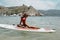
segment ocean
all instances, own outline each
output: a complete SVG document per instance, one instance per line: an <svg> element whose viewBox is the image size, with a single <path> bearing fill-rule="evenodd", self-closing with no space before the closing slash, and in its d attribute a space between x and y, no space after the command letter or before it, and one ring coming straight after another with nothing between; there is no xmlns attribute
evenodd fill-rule
<svg viewBox="0 0 60 40"><path fill-rule="evenodd" d="M41 27L39 28L43 27L44 28L49 28L56 29L56 32L54 33L46 33L32 32L28 32L15 30L6 29L0 28L0 40L60 40L60 16L37 16L33 17L28 17L27 20L27 24L31 26ZM19 24L20 20L20 17L18 16L0 16L0 24Z"/></svg>

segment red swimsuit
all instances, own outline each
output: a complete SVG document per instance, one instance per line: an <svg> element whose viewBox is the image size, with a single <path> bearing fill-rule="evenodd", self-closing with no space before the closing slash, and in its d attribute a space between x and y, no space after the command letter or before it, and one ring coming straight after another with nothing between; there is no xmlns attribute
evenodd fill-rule
<svg viewBox="0 0 60 40"><path fill-rule="evenodd" d="M21 21L23 26L26 26L26 18L25 17L21 17Z"/></svg>

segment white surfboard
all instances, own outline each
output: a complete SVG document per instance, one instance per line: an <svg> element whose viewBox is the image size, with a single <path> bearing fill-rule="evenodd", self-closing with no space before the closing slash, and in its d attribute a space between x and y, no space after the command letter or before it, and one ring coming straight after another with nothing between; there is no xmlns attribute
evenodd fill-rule
<svg viewBox="0 0 60 40"><path fill-rule="evenodd" d="M25 31L36 32L54 32L57 31L52 29L48 29L42 28L36 29L24 28L20 28L15 25L11 25L5 24L0 24L0 27L10 29L16 30Z"/></svg>

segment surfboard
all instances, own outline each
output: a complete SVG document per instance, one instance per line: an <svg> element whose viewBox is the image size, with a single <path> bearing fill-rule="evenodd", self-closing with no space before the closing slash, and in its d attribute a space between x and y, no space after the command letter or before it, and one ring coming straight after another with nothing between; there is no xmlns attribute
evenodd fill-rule
<svg viewBox="0 0 60 40"><path fill-rule="evenodd" d="M54 32L57 31L53 29L49 29L47 28L48 29L44 28L36 28L34 27L30 28L32 27L29 28L17 27L17 25L13 25L5 24L0 24L0 27L8 29L16 30L23 31L35 32Z"/></svg>

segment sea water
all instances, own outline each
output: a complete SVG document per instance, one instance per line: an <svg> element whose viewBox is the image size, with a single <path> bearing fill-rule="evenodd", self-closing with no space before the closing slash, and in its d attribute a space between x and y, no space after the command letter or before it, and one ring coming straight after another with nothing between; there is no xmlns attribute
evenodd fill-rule
<svg viewBox="0 0 60 40"><path fill-rule="evenodd" d="M27 32L14 30L6 29L0 28L0 40L60 40L60 16L37 16L35 17L28 17L26 21L28 21L26 23L31 26L40 27L41 29L41 27L45 28L49 28L56 29L56 32L54 33L42 33L36 32L38 33L34 32ZM20 17L18 16L0 16L0 24L15 24L15 25L20 23Z"/></svg>

